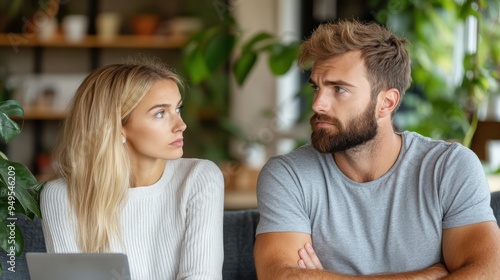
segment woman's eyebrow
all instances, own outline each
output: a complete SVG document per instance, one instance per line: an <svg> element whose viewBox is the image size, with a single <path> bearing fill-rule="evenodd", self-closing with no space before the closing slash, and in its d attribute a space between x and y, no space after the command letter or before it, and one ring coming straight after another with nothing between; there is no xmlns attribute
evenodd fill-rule
<svg viewBox="0 0 500 280"><path fill-rule="evenodd" d="M148 112L153 110L157 108L166 108L171 107L171 104L159 104L152 106L148 111Z"/></svg>

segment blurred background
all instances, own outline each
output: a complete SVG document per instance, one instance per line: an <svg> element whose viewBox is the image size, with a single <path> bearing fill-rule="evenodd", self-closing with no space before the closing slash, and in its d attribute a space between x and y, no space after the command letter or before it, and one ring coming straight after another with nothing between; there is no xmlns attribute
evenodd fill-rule
<svg viewBox="0 0 500 280"><path fill-rule="evenodd" d="M412 130L433 138L460 142L472 149L483 162L492 189L500 189L500 96L498 86L500 58L500 0L451 0L433 1L401 0L182 0L144 1L121 0L0 0L0 100L16 99L22 103L25 113L22 133L14 141L0 147L13 160L27 165L41 182L55 174L51 152L68 105L78 85L91 70L103 65L121 62L128 57L140 54L157 56L181 75L186 82L183 116L188 126L185 138L185 157L207 158L217 163L224 173L226 186L226 209L256 208L255 187L258 171L270 157L288 152L308 141L310 132L308 122L311 112L312 92L307 83L309 72L297 70L296 60L301 41L309 36L318 24L345 18L379 22L410 41L409 47L412 57L413 82L394 121L397 131Z"/></svg>

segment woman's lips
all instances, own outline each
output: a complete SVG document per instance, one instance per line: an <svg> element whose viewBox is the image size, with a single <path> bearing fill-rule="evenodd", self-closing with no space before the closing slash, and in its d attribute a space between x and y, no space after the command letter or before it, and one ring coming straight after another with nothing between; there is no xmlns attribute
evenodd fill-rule
<svg viewBox="0 0 500 280"><path fill-rule="evenodd" d="M181 138L174 141L175 142L170 143L170 145L178 147L182 147L183 145L183 138Z"/></svg>

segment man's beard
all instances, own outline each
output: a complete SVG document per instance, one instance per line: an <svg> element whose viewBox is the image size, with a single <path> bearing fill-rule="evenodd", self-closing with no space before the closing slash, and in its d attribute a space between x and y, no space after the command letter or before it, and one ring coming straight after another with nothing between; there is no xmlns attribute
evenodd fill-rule
<svg viewBox="0 0 500 280"><path fill-rule="evenodd" d="M366 110L356 117L350 120L344 127L340 121L327 115L320 115L316 113L311 117L310 122L312 128L311 141L314 148L321 153L329 153L342 152L365 143L371 140L376 136L378 126L374 114L376 103L372 102L367 106ZM330 123L335 126L337 131L335 132L328 128L316 127L316 121L322 121Z"/></svg>

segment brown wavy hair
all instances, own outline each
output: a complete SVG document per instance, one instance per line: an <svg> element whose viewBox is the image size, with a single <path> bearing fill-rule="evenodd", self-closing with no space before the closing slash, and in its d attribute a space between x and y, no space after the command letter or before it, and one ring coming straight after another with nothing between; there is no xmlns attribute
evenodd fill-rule
<svg viewBox="0 0 500 280"><path fill-rule="evenodd" d="M396 88L401 94L400 103L404 94L411 84L411 62L410 57L406 48L407 42L404 38L399 38L386 28L375 23L363 23L356 20L342 20L335 23L329 23L321 24L301 46L298 62L301 69L307 69L311 67L315 61L323 61L353 51L359 51L364 60L368 78L372 89L372 96L376 96L381 91L392 88Z"/></svg>

